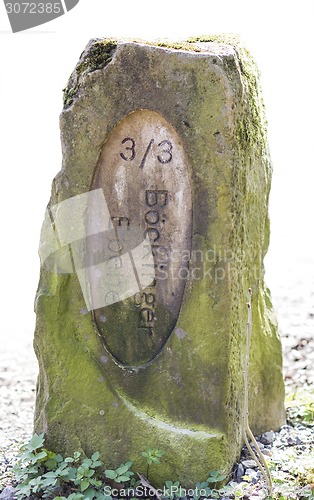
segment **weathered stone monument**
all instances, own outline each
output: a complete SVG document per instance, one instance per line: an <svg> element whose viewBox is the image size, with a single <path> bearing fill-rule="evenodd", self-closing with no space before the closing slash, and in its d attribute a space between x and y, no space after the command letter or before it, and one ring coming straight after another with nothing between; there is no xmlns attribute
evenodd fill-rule
<svg viewBox="0 0 314 500"><path fill-rule="evenodd" d="M273 317L269 294L264 284L263 259L268 248L269 228L267 211L271 170L257 70L249 55L234 38L225 36L197 39L175 44L103 40L92 40L83 52L64 92L64 109L61 116L63 167L55 179L43 227L40 250L42 269L36 302L37 320L35 343L40 369L34 430L46 433L47 447L70 453L78 449L90 454L99 450L107 466L116 467L128 459L133 460L133 469L144 473L144 458L139 453L148 447L163 449L165 454L160 466L151 466L150 481L157 486L170 478L188 486L207 479L209 470L230 470L241 449L247 311L246 300L248 287L253 288L253 327L250 360L249 423L255 433L278 428L284 421L281 347Z"/></svg>

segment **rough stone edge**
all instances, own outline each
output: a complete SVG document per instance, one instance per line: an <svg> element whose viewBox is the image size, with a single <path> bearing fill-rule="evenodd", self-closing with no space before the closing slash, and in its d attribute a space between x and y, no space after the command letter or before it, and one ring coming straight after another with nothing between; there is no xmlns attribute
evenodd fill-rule
<svg viewBox="0 0 314 500"><path fill-rule="evenodd" d="M85 49L82 53L78 62L68 81L67 85L63 91L64 92L63 99L64 109L68 108L73 102L78 92L85 75L99 69L102 69L111 62L114 53L117 46L117 41L113 39L102 39L96 38L90 40Z"/></svg>
<svg viewBox="0 0 314 500"><path fill-rule="evenodd" d="M64 94L63 101L65 110L72 104L78 93L83 80L87 74L97 70L102 69L110 63L119 44L124 43L136 43L142 45L148 45L153 47L180 51L217 53L217 49L230 47L236 52L241 74L245 88L251 97L253 104L251 117L253 121L253 127L256 131L262 126L265 151L267 150L267 136L266 131L267 123L265 117L264 106L260 92L259 77L259 72L255 63L249 52L244 46L239 35L229 34L214 34L188 38L187 40L177 41L165 40L147 41L139 39L128 39L120 40L109 38L99 38L91 39L82 53L78 62L68 81L67 85L63 90ZM251 140L255 138L254 134L250 133L251 126L244 119L243 128L238 130L238 137L242 143L248 143L247 139Z"/></svg>

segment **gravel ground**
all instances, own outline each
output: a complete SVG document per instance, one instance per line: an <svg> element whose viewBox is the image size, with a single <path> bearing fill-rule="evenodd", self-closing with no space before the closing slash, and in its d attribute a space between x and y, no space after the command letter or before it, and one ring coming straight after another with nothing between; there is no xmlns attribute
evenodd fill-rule
<svg viewBox="0 0 314 500"><path fill-rule="evenodd" d="M276 310L283 347L283 367L287 391L293 390L297 387L314 386L314 257L298 262L293 262L283 275L277 276L271 283L271 287L274 305Z"/></svg>
<svg viewBox="0 0 314 500"><path fill-rule="evenodd" d="M36 379L37 375L37 361L33 352L32 343L23 341L23 339L14 342L12 338L5 343L1 345L0 364L0 492L2 484L6 484L6 477L10 477L10 464L15 455L21 443L29 439L32 434Z"/></svg>
<svg viewBox="0 0 314 500"><path fill-rule="evenodd" d="M32 424L35 395L35 388L37 372L37 362L32 349L31 341L23 339L17 340L13 337L1 346L0 363L0 491L10 483L10 469L20 443L28 439L32 434ZM273 293L273 302L277 311L283 345L284 363L284 374L286 383L287 393L292 393L296 391L314 390L314 272L309 272L306 279L299 279L290 275L278 285L272 287ZM289 450L293 449L294 456L312 456L313 463L314 437L314 428L301 425L284 426L279 433L268 433L259 439L264 454L270 456L275 462L280 454L285 453L289 458ZM251 477L251 498L263 498L259 479L259 473L244 447L240 463L235 469L234 479L239 481L243 474Z"/></svg>

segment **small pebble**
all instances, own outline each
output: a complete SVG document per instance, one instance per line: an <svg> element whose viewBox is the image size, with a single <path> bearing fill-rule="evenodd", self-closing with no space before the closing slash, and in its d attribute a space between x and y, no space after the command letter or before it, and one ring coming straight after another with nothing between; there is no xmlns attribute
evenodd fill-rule
<svg viewBox="0 0 314 500"><path fill-rule="evenodd" d="M291 437L288 437L287 440L288 445L292 446L297 444L296 441L296 439Z"/></svg>
<svg viewBox="0 0 314 500"><path fill-rule="evenodd" d="M263 455L270 456L272 456L272 452L270 450L266 449L263 450Z"/></svg>
<svg viewBox="0 0 314 500"><path fill-rule="evenodd" d="M290 430L292 427L291 425L285 424L280 428L280 431L286 430Z"/></svg>
<svg viewBox="0 0 314 500"><path fill-rule="evenodd" d="M246 460L242 461L242 464L245 469L253 468L257 468L258 467L256 462L253 460L247 459L249 460Z"/></svg>
<svg viewBox="0 0 314 500"><path fill-rule="evenodd" d="M241 482L242 478L243 474L244 476L245 471L244 467L242 463L240 463L237 468L236 473L236 480L239 484Z"/></svg>
<svg viewBox="0 0 314 500"><path fill-rule="evenodd" d="M247 475L255 478L257 477L257 473L256 470L252 469L253 468L248 468L247 470L246 468L245 475Z"/></svg>
<svg viewBox="0 0 314 500"><path fill-rule="evenodd" d="M0 499L3 500L13 500L16 498L15 495L16 491L15 488L11 487L12 486L7 486L2 492L0 495Z"/></svg>
<svg viewBox="0 0 314 500"><path fill-rule="evenodd" d="M273 443L275 439L275 435L274 431L268 431L270 432L265 432L261 437L261 442L264 444L268 445Z"/></svg>

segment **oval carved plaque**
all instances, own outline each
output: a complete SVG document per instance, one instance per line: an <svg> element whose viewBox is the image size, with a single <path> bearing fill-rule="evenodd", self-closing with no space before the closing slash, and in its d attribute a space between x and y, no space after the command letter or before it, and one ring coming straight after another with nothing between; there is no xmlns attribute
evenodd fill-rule
<svg viewBox="0 0 314 500"><path fill-rule="evenodd" d="M175 326L179 314L188 272L191 244L192 206L192 195L187 158L181 140L174 128L158 113L148 110L138 110L128 115L118 123L103 146L91 188L96 189L102 188L111 218L112 228L118 231L134 231L142 236L143 241L148 238L147 253L151 252L152 260L142 258L141 265L142 276L149 276L149 285L143 288L139 282L139 291L124 299L93 311L94 320L103 342L106 348L120 365L133 367L140 366L152 361L161 350Z"/></svg>

